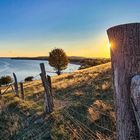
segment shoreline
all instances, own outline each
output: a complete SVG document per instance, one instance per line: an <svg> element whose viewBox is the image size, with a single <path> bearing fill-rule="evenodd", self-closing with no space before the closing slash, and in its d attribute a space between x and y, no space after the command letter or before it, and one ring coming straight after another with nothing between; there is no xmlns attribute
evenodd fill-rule
<svg viewBox="0 0 140 140"><path fill-rule="evenodd" d="M69 64L79 65L79 69L83 69L94 66L110 62L110 58L92 58L80 57L70 56L68 57L69 61ZM13 57L9 59L20 60L40 60L45 61L47 60L48 62L48 56L44 57Z"/></svg>
<svg viewBox="0 0 140 140"><path fill-rule="evenodd" d="M48 62L48 57L42 58L44 57L39 57L41 58L37 57L38 58L35 57L28 58L24 57L14 57L16 58L13 57L8 59L19 60L32 60L45 61L47 60ZM80 65L81 67L81 61L80 63L81 59L74 61L76 60L73 60L69 59L69 63L71 64Z"/></svg>

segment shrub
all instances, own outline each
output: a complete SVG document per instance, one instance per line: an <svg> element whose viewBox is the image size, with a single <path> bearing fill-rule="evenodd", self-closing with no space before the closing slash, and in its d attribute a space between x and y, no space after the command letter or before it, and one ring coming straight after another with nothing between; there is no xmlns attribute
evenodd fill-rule
<svg viewBox="0 0 140 140"><path fill-rule="evenodd" d="M54 67L56 71L57 74L60 75L62 70L66 69L69 61L68 62L68 58L66 54L63 49L55 48L57 49L53 49L49 54L49 58L48 58L50 66Z"/></svg>
<svg viewBox="0 0 140 140"><path fill-rule="evenodd" d="M34 76L33 78L33 76L29 76L24 79L25 82L32 81L33 81Z"/></svg>
<svg viewBox="0 0 140 140"><path fill-rule="evenodd" d="M13 79L9 76L2 76L0 79L0 85L7 85L13 82Z"/></svg>
<svg viewBox="0 0 140 140"><path fill-rule="evenodd" d="M90 59L89 57L88 59L84 59L80 62L81 64L80 68L78 69L83 69L94 66L106 63L110 62L110 59L102 58L95 59L93 58Z"/></svg>

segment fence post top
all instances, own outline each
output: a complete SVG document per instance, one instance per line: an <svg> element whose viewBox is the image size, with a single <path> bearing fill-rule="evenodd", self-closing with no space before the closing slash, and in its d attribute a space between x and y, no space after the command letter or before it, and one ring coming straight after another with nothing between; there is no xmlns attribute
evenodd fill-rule
<svg viewBox="0 0 140 140"><path fill-rule="evenodd" d="M139 87L140 83L140 75L134 75L136 76L132 77L131 82L131 87L134 83L136 87L138 85Z"/></svg>
<svg viewBox="0 0 140 140"><path fill-rule="evenodd" d="M44 63L40 63L40 67L42 65L44 65Z"/></svg>
<svg viewBox="0 0 140 140"><path fill-rule="evenodd" d="M111 27L107 29L107 33L108 32L111 30L121 28L131 27L132 25L132 27L137 26L139 26L140 28L140 22L137 22L133 23L129 23L117 25Z"/></svg>

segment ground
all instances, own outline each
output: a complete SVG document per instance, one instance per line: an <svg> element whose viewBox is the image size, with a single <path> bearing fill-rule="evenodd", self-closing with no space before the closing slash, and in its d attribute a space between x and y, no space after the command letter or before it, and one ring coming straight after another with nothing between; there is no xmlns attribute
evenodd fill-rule
<svg viewBox="0 0 140 140"><path fill-rule="evenodd" d="M49 115L44 115L43 111L44 111L43 105L44 97L44 90L42 84L40 80L36 80L32 82L28 82L24 83L25 96L25 100L20 99L20 98L15 96L15 92L14 94L10 89L6 95L2 95L0 102L1 106L0 111L0 137L4 140L8 140L8 138L12 140L26 140L30 139L35 140L44 140L48 139L61 140L65 139L68 140L85 140L89 139L98 140L115 140L115 119L113 99L112 80L111 68L110 63L106 63L108 64L104 64L82 70L78 70L74 72L69 74L65 74L58 76L54 76L52 79L52 83L54 99L54 111Z"/></svg>

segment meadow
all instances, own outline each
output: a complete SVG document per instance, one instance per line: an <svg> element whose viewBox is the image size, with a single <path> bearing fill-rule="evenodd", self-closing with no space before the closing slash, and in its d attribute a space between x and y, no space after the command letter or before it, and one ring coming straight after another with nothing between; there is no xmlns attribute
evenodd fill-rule
<svg viewBox="0 0 140 140"><path fill-rule="evenodd" d="M63 74L59 76L52 76L52 84L54 100L54 111L49 115L44 115L43 111L44 95L44 90L41 81L39 80L24 83L25 97L25 101L15 96L15 95L10 89L6 94L1 96L0 103L0 137L4 140L10 139L11 140L43 140L47 139L60 140L85 140L89 139L94 140L115 140L116 135L115 132L115 117L113 96L112 81L112 72L110 63L104 64L77 71L67 74Z"/></svg>

